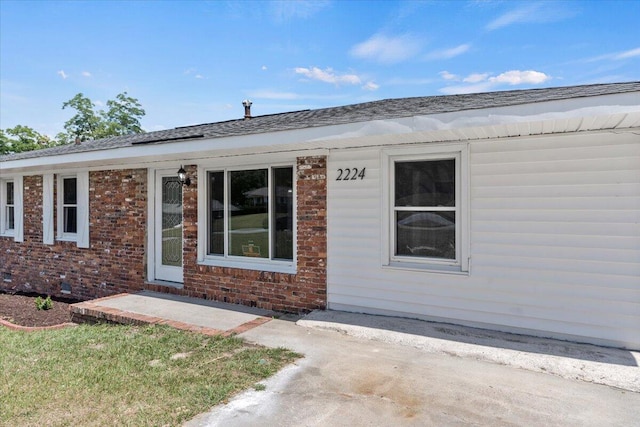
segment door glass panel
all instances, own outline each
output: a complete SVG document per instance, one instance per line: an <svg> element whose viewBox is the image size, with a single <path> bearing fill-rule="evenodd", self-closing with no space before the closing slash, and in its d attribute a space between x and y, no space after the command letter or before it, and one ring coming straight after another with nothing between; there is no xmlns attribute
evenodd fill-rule
<svg viewBox="0 0 640 427"><path fill-rule="evenodd" d="M182 265L182 186L176 177L162 177L162 265L181 267Z"/></svg>

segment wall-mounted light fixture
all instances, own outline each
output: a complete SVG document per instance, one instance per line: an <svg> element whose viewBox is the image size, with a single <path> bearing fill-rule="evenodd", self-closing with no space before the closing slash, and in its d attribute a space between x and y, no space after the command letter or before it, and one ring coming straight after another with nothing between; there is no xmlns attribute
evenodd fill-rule
<svg viewBox="0 0 640 427"><path fill-rule="evenodd" d="M181 184L183 185L190 186L191 182L190 178L186 176L186 172L182 165L181 166L177 173L178 174L178 178Z"/></svg>

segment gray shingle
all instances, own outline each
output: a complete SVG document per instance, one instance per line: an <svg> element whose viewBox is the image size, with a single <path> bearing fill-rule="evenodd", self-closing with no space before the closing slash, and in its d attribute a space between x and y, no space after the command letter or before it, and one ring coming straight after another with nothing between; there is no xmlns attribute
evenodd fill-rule
<svg viewBox="0 0 640 427"><path fill-rule="evenodd" d="M382 100L358 104L312 110L306 110L252 117L249 121L242 119L197 125L140 134L121 136L91 141L86 141L79 145L72 144L34 151L0 156L0 161L7 161L111 149L140 144L170 143L186 139L200 138L207 139L255 134L368 121L389 119L497 107L501 107L557 100L640 91L640 82L601 84L552 88L508 91L458 95L418 97Z"/></svg>

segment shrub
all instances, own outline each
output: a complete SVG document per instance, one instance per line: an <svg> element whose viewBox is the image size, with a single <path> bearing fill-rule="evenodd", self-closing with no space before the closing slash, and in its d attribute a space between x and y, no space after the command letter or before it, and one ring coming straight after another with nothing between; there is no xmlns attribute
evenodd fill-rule
<svg viewBox="0 0 640 427"><path fill-rule="evenodd" d="M48 297L46 299L39 296L35 299L35 303L37 310L48 310L52 308L53 307L53 303L50 296L46 296Z"/></svg>

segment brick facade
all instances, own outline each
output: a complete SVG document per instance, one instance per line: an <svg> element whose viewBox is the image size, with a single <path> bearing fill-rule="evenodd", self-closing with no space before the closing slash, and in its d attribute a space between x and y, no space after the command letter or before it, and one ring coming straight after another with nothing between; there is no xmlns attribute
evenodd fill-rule
<svg viewBox="0 0 640 427"><path fill-rule="evenodd" d="M176 288L145 282L147 243L147 169L89 172L90 249L77 248L76 243L55 241L53 245L42 245L42 175L24 177L24 242L18 244L8 237L0 237L0 274L4 280L0 284L0 288L11 291L26 291L61 296L61 282L71 284L71 297L82 300L147 289L288 312L302 312L326 308L326 156L299 157L296 165L297 181L297 274L290 274L198 265L197 260L197 179L196 166L185 166L193 184L183 190L183 254L184 288Z"/></svg>
<svg viewBox="0 0 640 427"><path fill-rule="evenodd" d="M71 297L78 299L88 299L122 292L142 289L145 267L145 249L147 174L145 169L89 172L89 201L90 249L78 248L75 242L55 241L53 245L43 245L42 175L24 176L24 242L18 244L8 237L0 237L0 271L3 281L0 285L4 290L32 292L61 296L61 283L71 284Z"/></svg>
<svg viewBox="0 0 640 427"><path fill-rule="evenodd" d="M190 187L186 187L183 194L184 236L184 289L168 290L180 294L280 311L295 312L304 312L316 309L325 309L326 303L326 156L298 158L296 167L297 179L297 273L291 274L199 265L197 261L197 180L193 179ZM196 176L196 166L186 167L189 176ZM164 291L157 286L146 286L152 290Z"/></svg>

